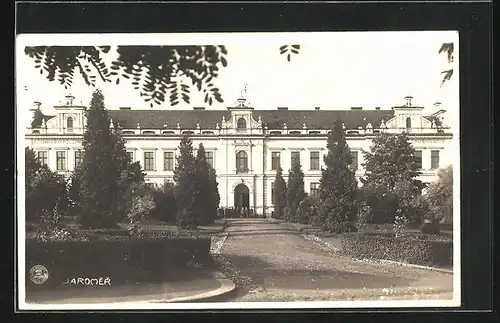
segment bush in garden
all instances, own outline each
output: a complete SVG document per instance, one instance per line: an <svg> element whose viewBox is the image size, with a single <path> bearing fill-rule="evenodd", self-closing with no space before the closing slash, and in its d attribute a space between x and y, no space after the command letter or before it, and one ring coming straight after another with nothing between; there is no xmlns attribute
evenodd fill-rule
<svg viewBox="0 0 500 323"><path fill-rule="evenodd" d="M154 201L150 194L146 194L141 196L137 196L134 200L132 206L127 215L128 220L128 224L127 228L130 235L137 235L140 230L141 223L148 218L151 214L154 208Z"/></svg>
<svg viewBox="0 0 500 323"><path fill-rule="evenodd" d="M442 222L448 224L453 224L453 169L451 165L438 171L438 180L430 184L427 188L424 197L429 206L429 211L426 217L427 220L431 222Z"/></svg>
<svg viewBox="0 0 500 323"><path fill-rule="evenodd" d="M311 195L307 195L299 204L297 212L298 218L298 222L302 224L312 224L313 217L318 217L319 213L319 209L320 201L319 197L316 193Z"/></svg>
<svg viewBox="0 0 500 323"><path fill-rule="evenodd" d="M30 177L30 181L26 188L26 220L39 223L43 222L45 218L52 216L56 213L59 218L67 214L70 206L67 187L67 182L64 176L58 174L50 170L47 165L43 165Z"/></svg>
<svg viewBox="0 0 500 323"><path fill-rule="evenodd" d="M175 223L176 219L175 215L177 212L177 204L176 202L174 185L170 181L165 181L162 187L153 189L152 193L152 197L154 201L155 206L152 212L151 217L156 219L170 223Z"/></svg>
<svg viewBox="0 0 500 323"><path fill-rule="evenodd" d="M440 232L439 225L435 222L424 222L420 227L420 231L425 234L433 235L437 235L441 233Z"/></svg>
<svg viewBox="0 0 500 323"><path fill-rule="evenodd" d="M402 235L408 227L409 221L407 217L403 215L398 215L395 217L394 226L394 232L396 237L398 237Z"/></svg>

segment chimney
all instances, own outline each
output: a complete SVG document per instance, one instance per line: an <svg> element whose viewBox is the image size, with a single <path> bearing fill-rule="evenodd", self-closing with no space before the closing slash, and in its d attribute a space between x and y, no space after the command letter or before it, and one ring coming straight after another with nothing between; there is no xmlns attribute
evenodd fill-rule
<svg viewBox="0 0 500 323"><path fill-rule="evenodd" d="M375 107L376 112L377 111L380 111L380 107Z"/></svg>
<svg viewBox="0 0 500 323"><path fill-rule="evenodd" d="M123 110L131 110L131 107L121 107L118 109Z"/></svg>
<svg viewBox="0 0 500 323"><path fill-rule="evenodd" d="M351 107L351 110L361 110L364 108L360 107Z"/></svg>
<svg viewBox="0 0 500 323"><path fill-rule="evenodd" d="M406 102L406 106L409 107L413 106L411 104L411 102L413 98L412 96L406 96L405 98Z"/></svg>
<svg viewBox="0 0 500 323"><path fill-rule="evenodd" d="M320 110L320 107L318 106L313 109L317 110Z"/></svg>
<svg viewBox="0 0 500 323"><path fill-rule="evenodd" d="M288 110L288 107L279 107L276 109L281 110Z"/></svg>
<svg viewBox="0 0 500 323"><path fill-rule="evenodd" d="M205 110L205 107L193 107L193 110Z"/></svg>

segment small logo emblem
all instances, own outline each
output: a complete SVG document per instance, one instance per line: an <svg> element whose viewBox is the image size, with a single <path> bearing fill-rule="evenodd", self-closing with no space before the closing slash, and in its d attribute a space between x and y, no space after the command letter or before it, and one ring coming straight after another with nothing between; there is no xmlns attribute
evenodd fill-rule
<svg viewBox="0 0 500 323"><path fill-rule="evenodd" d="M34 265L30 270L30 278L33 283L38 284L42 284L46 282L48 280L49 276L49 272L47 268L45 266L41 265Z"/></svg>

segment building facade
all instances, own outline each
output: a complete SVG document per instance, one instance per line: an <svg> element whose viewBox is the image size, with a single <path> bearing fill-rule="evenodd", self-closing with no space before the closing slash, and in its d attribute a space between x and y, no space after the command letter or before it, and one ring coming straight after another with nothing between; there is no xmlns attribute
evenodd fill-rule
<svg viewBox="0 0 500 323"><path fill-rule="evenodd" d="M427 183L435 180L438 169L452 163L450 145L452 137L450 129L442 125L442 118L445 111L436 104L435 113L427 116L422 115L423 107L412 106L410 97L406 97L406 104L388 109L377 108L368 110L358 107L342 110L322 110L318 107L308 110L288 110L285 106L272 110L257 110L246 105L246 100L241 97L236 105L225 110L209 110L202 107L195 107L191 110L136 110L129 108L109 109L110 126L120 128L125 139L127 152L133 161L140 161L146 175L146 182L160 185L166 180L172 180L181 136L188 135L192 138L195 151L200 142L205 146L207 161L216 169L222 207L247 207L260 214L269 215L273 208L272 199L273 184L277 168L281 167L286 181L293 157L299 159L304 172L305 190L311 193L318 190L328 134L335 120L341 120L345 129L347 141L353 156L353 166L359 179L364 174L362 150L370 150L371 140L379 133L385 132L392 133L407 132L421 162L422 173L421 180ZM31 109L32 115L26 134L27 146L31 147L40 161L59 173L69 175L82 160L82 140L86 121L85 106L75 105L73 96L67 96L64 103L54 107L56 115L45 115L40 112L40 102L35 102Z"/></svg>

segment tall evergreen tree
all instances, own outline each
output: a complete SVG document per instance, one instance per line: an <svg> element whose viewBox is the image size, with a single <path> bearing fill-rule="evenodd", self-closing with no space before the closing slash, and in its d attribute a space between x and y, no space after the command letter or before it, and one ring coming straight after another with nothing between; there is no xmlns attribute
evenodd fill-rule
<svg viewBox="0 0 500 323"><path fill-rule="evenodd" d="M278 219L283 218L286 205L287 205L287 188L285 180L283 179L281 166L279 166L276 172L274 184L273 198L274 212L274 217Z"/></svg>
<svg viewBox="0 0 500 323"><path fill-rule="evenodd" d="M385 133L379 135L373 139L370 152L364 152L365 161L364 166L366 170L364 179L362 179L365 202L371 209L369 220L375 223L388 223L393 221L396 215L402 215L408 218L412 222L419 222L418 218L422 217L421 210L416 202L420 199L423 186L422 182L416 178L420 173L419 166L415 157L415 150L409 141L406 133L400 134L389 134Z"/></svg>
<svg viewBox="0 0 500 323"><path fill-rule="evenodd" d="M354 171L350 167L352 159L342 126L341 120L336 120L328 137L327 144L328 154L323 158L327 168L322 170L322 176L320 182L320 197L322 201L322 205L320 209L320 216L323 228L333 232L343 232L349 229L349 221L355 220L357 213L358 186Z"/></svg>
<svg viewBox="0 0 500 323"><path fill-rule="evenodd" d="M210 200L214 197L212 193L212 188L210 182L209 166L206 160L205 150L203 145L201 142L197 151L196 162L196 181L197 185L196 208L197 222L201 225L205 225L213 222L215 218L215 214L211 214L212 210L209 208L210 204Z"/></svg>
<svg viewBox="0 0 500 323"><path fill-rule="evenodd" d="M174 179L175 183L176 199L178 207L177 220L177 225L184 229L194 229L197 227L196 204L198 192L197 193L196 170L196 161L193 152L192 142L190 138L186 136L183 136L179 146L179 154L177 157L177 164L174 170Z"/></svg>
<svg viewBox="0 0 500 323"><path fill-rule="evenodd" d="M289 172L288 182L287 189L287 205L290 211L290 215L293 220L297 220L297 213L299 205L306 196L304 185L304 174L301 168L300 160L292 159L292 166Z"/></svg>
<svg viewBox="0 0 500 323"><path fill-rule="evenodd" d="M217 177L216 170L212 167L209 164L209 183L211 191L211 197L208 202L209 202L209 204L207 208L210 210L210 214L212 215L214 220L217 218L217 214L219 209L220 201L220 195L218 187Z"/></svg>
<svg viewBox="0 0 500 323"><path fill-rule="evenodd" d="M82 206L80 217L81 224L85 227L94 228L101 228L114 227L124 216L121 206L121 199L123 191L120 182L123 172L127 167L127 160L124 145L119 135L110 128L110 120L104 102L104 95L97 89L93 94L89 109L86 111L87 127L84 134L83 143L83 158L79 180L79 193Z"/></svg>

